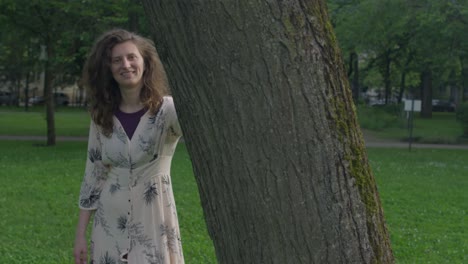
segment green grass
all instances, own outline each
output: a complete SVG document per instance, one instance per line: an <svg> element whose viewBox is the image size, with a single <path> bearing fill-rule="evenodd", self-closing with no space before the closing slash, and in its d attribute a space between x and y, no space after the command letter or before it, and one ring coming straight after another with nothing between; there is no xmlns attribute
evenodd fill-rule
<svg viewBox="0 0 468 264"><path fill-rule="evenodd" d="M370 161L377 181L391 237L393 250L398 263L467 263L467 231L468 187L468 151L458 150L414 150L410 152L404 149L376 149L370 148L369 153ZM0 221L2 228L0 235L0 263L72 263L72 251L77 214L77 197L84 167L86 142L60 142L56 147L43 147L33 146L31 142L0 141L0 148L4 150L0 155L0 210L2 214ZM190 161L184 144L179 144L172 166L173 185L181 228L186 263L216 263L212 243L208 236Z"/></svg>
<svg viewBox="0 0 468 264"><path fill-rule="evenodd" d="M388 139L402 141L407 140L409 135L407 127L407 120L398 113L398 109L392 108L377 108L358 106L358 118L361 128L365 129L367 134L371 135L375 138ZM462 126L455 119L455 113L445 113L433 112L433 119L426 119L420 118L418 113L415 116L413 134L413 142L428 143L440 143L455 144L462 143L466 144L468 140L460 137L462 134ZM0 135L31 135L36 136L41 135L46 136L46 128L45 111L43 106L38 106L31 108L29 112L24 112L23 108L2 106L0 110ZM86 137L88 132L90 119L88 114L83 108L67 107L59 107L55 113L56 123L56 132L57 136L79 136Z"/></svg>
<svg viewBox="0 0 468 264"><path fill-rule="evenodd" d="M388 226L390 231L393 250L398 263L468 263L468 224L467 220L468 200L468 150L425 150L419 149L409 152L404 149L369 149L370 162L374 172L382 201Z"/></svg>
<svg viewBox="0 0 468 264"><path fill-rule="evenodd" d="M401 141L407 139L409 135L407 127L407 120L402 116L397 108L389 106L385 108L367 107L359 105L358 108L358 119L361 126L369 134L376 138L388 139ZM459 138L463 132L462 127L455 119L455 113L445 113L433 112L433 119L426 119L420 118L418 113L415 116L413 134L413 142L428 143L445 143L450 144L467 143L468 139ZM21 135L46 136L46 128L45 111L43 106L38 106L31 108L29 112L24 112L23 108L2 106L0 110L0 135ZM57 136L79 136L86 137L88 132L90 119L88 114L83 108L71 107L59 107L55 113L56 123L56 132Z"/></svg>
<svg viewBox="0 0 468 264"><path fill-rule="evenodd" d="M0 141L0 147L3 151L0 155L0 177L2 181L0 188L0 210L3 214L0 218L0 225L2 229L0 233L0 263L60 263L72 263L72 251L78 210L77 199L83 172L86 152L86 142L72 142L60 143L54 147L33 146L31 142ZM212 243L208 236L190 161L184 144L179 144L172 168L174 193L177 205L186 263L216 263Z"/></svg>
<svg viewBox="0 0 468 264"><path fill-rule="evenodd" d="M441 113L433 113L433 117L430 119L426 119L415 116L413 124L413 137L416 142L425 143L442 143L453 144L460 143L460 137L462 134L462 128L460 124L456 122L454 113ZM377 137L402 140L407 140L409 133L407 127L407 123L403 126L386 128L386 129L374 132Z"/></svg>
<svg viewBox="0 0 468 264"><path fill-rule="evenodd" d="M381 108L364 106L361 105L357 107L358 115L358 119L360 126L376 138L388 139L402 141L407 141L409 137L408 122L406 114L402 112L395 106L390 106ZM434 143L451 144L468 143L460 136L464 133L461 124L456 121L455 117L455 113L439 112L433 112L433 117L429 119L421 118L419 113L414 114L412 142L427 143Z"/></svg>
<svg viewBox="0 0 468 264"><path fill-rule="evenodd" d="M0 111L0 135L31 135L38 136L42 135L47 136L46 123L46 115L42 108L35 108L28 112L20 111L3 111L8 108L2 107ZM89 129L90 120L89 115L84 109L68 108L59 108L55 115L56 136L87 136Z"/></svg>

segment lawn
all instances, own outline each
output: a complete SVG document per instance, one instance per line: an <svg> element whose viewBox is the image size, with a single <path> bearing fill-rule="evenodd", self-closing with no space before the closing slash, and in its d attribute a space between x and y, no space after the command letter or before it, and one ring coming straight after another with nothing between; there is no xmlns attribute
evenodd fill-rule
<svg viewBox="0 0 468 264"><path fill-rule="evenodd" d="M430 143L455 144L460 142L460 137L462 134L462 126L456 121L454 113L442 112L434 112L431 119L420 118L416 113L413 124L413 137L415 141L422 143ZM407 120L404 120L404 125L397 127L391 127L374 132L374 135L378 137L392 139L404 140L409 137L409 133Z"/></svg>
<svg viewBox="0 0 468 264"><path fill-rule="evenodd" d="M409 124L406 112L404 112L395 105L391 105L379 108L360 105L357 108L359 124L366 132L376 138L396 140L399 141L407 141L409 137ZM413 133L412 137L414 142L425 143L436 143L451 144L468 143L468 139L461 137L463 133L461 124L456 121L455 113L443 112L432 112L432 118L421 118L419 113L414 113L413 129Z"/></svg>
<svg viewBox="0 0 468 264"><path fill-rule="evenodd" d="M370 162L376 179L391 237L392 245L396 259L398 263L468 263L468 224L467 220L468 202L468 150L429 150L417 149L410 152L403 149L386 149L370 148L369 153Z"/></svg>
<svg viewBox="0 0 468 264"><path fill-rule="evenodd" d="M409 152L403 149L369 149L369 157L379 188L395 254L398 263L467 263L467 233L468 225L466 218L468 196L466 192L468 183L468 151L458 150L416 150ZM77 198L84 165L86 142L61 142L55 147L34 146L31 142L0 141L0 149L9 151L0 153L0 175L3 183L0 187L0 208L2 215L0 222L2 228L0 243L0 263L72 263L71 257L77 213ZM212 244L207 234L198 194L189 159L184 144L179 144L172 167L173 182L180 222L186 263L216 263Z"/></svg>
<svg viewBox="0 0 468 264"><path fill-rule="evenodd" d="M3 214L0 218L0 225L3 229L0 233L0 263L42 263L47 264L56 263L60 264L72 263L72 250L78 210L77 205L77 198L83 171L86 152L86 142L74 142L60 143L54 147L33 146L32 142L23 141L19 142L7 141L0 141L0 149L9 151L3 151L0 155L0 177L2 181L0 188L0 210ZM172 169L175 197L178 210L185 257L187 263L216 263L212 243L208 236L190 161L184 144L179 144Z"/></svg>
<svg viewBox="0 0 468 264"><path fill-rule="evenodd" d="M415 116L413 134L414 141L422 143L444 143L451 144L464 143L468 144L468 139L459 138L462 133L462 128L460 124L456 122L454 113L444 113L434 112L432 119L421 119L417 113ZM395 110L390 114L382 109L360 106L358 109L360 126L366 130L366 134L373 136L375 138L398 140L398 141L407 139L409 135L407 127L407 121L402 117L396 117ZM43 107L37 107L31 108L29 112L24 112L24 108L10 107L0 107L0 135L21 135L46 136L46 128L45 111ZM57 136L79 136L86 137L88 132L90 119L88 114L84 108L70 107L59 107L55 113L56 123L56 132Z"/></svg>
<svg viewBox="0 0 468 264"><path fill-rule="evenodd" d="M22 108L4 107L0 107L0 135L24 135L43 136L47 135L46 120L46 115L44 109L41 107L36 107L27 112L25 112ZM87 136L90 121L89 114L83 108L64 107L57 109L55 116L56 136Z"/></svg>

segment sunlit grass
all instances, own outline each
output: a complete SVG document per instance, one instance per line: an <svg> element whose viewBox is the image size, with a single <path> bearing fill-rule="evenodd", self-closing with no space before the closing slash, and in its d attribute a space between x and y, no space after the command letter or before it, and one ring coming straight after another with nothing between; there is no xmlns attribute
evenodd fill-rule
<svg viewBox="0 0 468 264"><path fill-rule="evenodd" d="M389 107L389 109L383 108L363 106L361 104L358 108L358 118L361 128L365 129L367 134L370 134L377 138L388 139L403 141L408 140L410 135L409 130L409 120L406 112L402 112L396 108ZM441 112L433 112L432 118L421 118L419 113L414 113L413 126L413 130L412 134L413 142L426 143L444 143L448 144L467 143L464 139L460 138L463 133L462 126L455 120L455 113Z"/></svg>
<svg viewBox="0 0 468 264"><path fill-rule="evenodd" d="M468 225L467 220L468 202L468 150L414 150L410 152L404 149L377 149L369 149L370 161L377 181L390 233L395 256L398 263L468 263Z"/></svg>
<svg viewBox="0 0 468 264"><path fill-rule="evenodd" d="M446 143L451 144L458 143L462 134L462 126L456 121L454 113L433 113L433 117L430 119L421 118L416 115L413 124L413 139L422 143ZM385 138L405 139L409 137L409 133L408 126L404 126L400 127L395 127L389 128L376 132L375 135ZM405 125L407 125L406 121Z"/></svg>
<svg viewBox="0 0 468 264"><path fill-rule="evenodd" d="M19 135L42 136L47 136L47 131L46 116L45 112L39 111L32 111L28 112L20 111L0 111L0 135ZM87 136L89 129L90 120L89 115L84 109L76 109L73 111L69 110L65 111L59 111L55 113L55 118L56 136Z"/></svg>
<svg viewBox="0 0 468 264"><path fill-rule="evenodd" d="M424 150L384 149L370 148L369 153L370 160L377 182L391 236L393 249L398 263L467 263L467 235L468 223L466 223L468 178L468 151L458 150ZM33 146L31 142L20 142L0 141L0 149L5 150L0 155L0 208L2 215L0 222L2 228L0 244L0 263L72 263L72 250L77 214L77 198L83 170L86 146L86 142L61 142L55 147L43 147ZM208 237L190 161L184 144L179 144L172 168L173 184L180 222L186 263L216 263L212 243Z"/></svg>
<svg viewBox="0 0 468 264"><path fill-rule="evenodd" d="M72 142L60 143L55 147L32 146L32 142L22 142L0 141L0 149L9 151L2 151L0 155L0 177L2 181L0 188L0 210L3 214L0 218L0 225L3 229L0 233L0 263L42 263L47 264L56 263L60 264L72 263L72 250L78 211L77 198L83 173L86 150L86 142ZM179 144L172 168L173 185L180 223L184 254L186 259L186 263L216 263L212 243L208 236L190 161L184 144Z"/></svg>

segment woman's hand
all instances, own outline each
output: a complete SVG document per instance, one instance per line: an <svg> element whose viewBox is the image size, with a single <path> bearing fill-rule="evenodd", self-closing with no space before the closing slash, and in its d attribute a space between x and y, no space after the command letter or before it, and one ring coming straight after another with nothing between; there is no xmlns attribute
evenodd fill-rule
<svg viewBox="0 0 468 264"><path fill-rule="evenodd" d="M86 238L83 234L83 236L79 235L81 236L77 236L75 240L74 250L73 254L74 253L75 264L86 264L87 262L88 257L87 250L87 243Z"/></svg>
<svg viewBox="0 0 468 264"><path fill-rule="evenodd" d="M86 231L92 211L90 210L86 210L80 209L79 216L76 233L75 240L74 250L73 255L74 253L75 264L86 264L88 260L88 255L86 235Z"/></svg>

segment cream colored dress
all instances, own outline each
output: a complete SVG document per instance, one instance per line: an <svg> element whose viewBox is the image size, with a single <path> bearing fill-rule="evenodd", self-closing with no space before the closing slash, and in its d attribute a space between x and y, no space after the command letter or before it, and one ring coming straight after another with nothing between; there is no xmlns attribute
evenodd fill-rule
<svg viewBox="0 0 468 264"><path fill-rule="evenodd" d="M155 116L147 112L142 117L131 140L129 140L120 122L114 116L114 130L110 137L106 137L100 132L100 128L92 122L90 128L87 163L79 197L79 208L87 210L95 210L91 241L91 263L98 264L113 263L150 264L177 264L184 263L178 221L171 183L170 170L172 157L181 134L173 101L171 97L164 97L161 107Z"/></svg>

